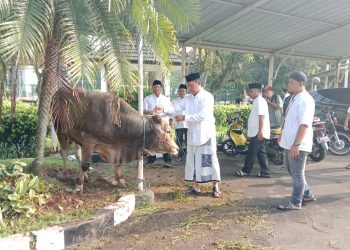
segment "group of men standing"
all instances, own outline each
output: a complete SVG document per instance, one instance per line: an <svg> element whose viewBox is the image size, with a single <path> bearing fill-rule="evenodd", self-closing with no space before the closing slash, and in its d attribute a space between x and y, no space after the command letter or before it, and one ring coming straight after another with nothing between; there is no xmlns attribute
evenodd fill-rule
<svg viewBox="0 0 350 250"><path fill-rule="evenodd" d="M282 132L279 141L280 146L284 149L284 164L289 173L292 177L293 183L293 189L291 201L286 201L276 207L281 210L291 210L300 209L303 203L316 200L315 196L311 191L309 186L305 178L305 167L308 152L312 152L313 134L312 125L315 108L315 102L305 88L307 78L305 74L301 72L296 72L291 74L288 80L288 92L293 93L291 97L285 113L281 120L281 124ZM251 112L248 121L248 135L249 139L248 152L243 169L236 172L237 176L244 177L249 175L253 167L256 157L260 166L260 171L254 176L270 178L270 169L267 158L265 146L266 139L270 139L270 117L273 117L272 121L276 124L276 116L270 115L268 106L271 101L263 98L261 93L262 89L260 84L254 83L249 85L249 96L253 99ZM273 104L276 108L281 107L281 104Z"/></svg>
<svg viewBox="0 0 350 250"><path fill-rule="evenodd" d="M179 162L184 156L184 149L183 139L187 133L187 146L185 170L185 181L192 181L192 187L187 190L188 194L196 195L201 193L199 183L213 182L212 196L217 198L222 196L218 184L220 180L220 168L216 153L216 134L214 114L214 96L202 87L199 73L193 73L186 76L187 86L190 94L186 95L186 85L180 85L178 91L179 97L171 103L168 98L160 94L161 81L153 81L153 94L144 99L144 114L162 114L163 118L174 118L177 139L182 150L178 156ZM293 94L282 120L282 132L279 142L281 147L285 149L284 158L285 165L293 180L293 190L291 200L278 205L277 209L288 210L301 209L302 203L316 200L305 178L305 169L307 154L311 152L313 136L312 125L314 115L315 105L313 98L306 92L305 85L307 79L305 74L301 72L295 72L288 78L288 91ZM248 84L249 90L249 96L253 99L251 112L248 121L248 131L247 135L249 139L248 152L243 168L235 173L242 178L250 174L257 157L261 170L255 176L269 178L271 173L266 154L265 143L270 137L270 122L269 107L271 99L262 98L262 86L257 83ZM166 165L170 167L171 157L165 153L163 157ZM156 157L148 157L148 163L153 163ZM282 103L272 106L277 109L282 109Z"/></svg>
<svg viewBox="0 0 350 250"><path fill-rule="evenodd" d="M161 86L161 82L156 80L152 83L153 94L146 97L144 101L144 114L158 114L167 120L174 119L177 139L180 148L180 152L177 159L179 162L184 156L184 142L187 138L186 148L185 181L192 181L192 186L187 191L188 194L195 195L201 194L199 183L205 183L212 182L213 186L212 191L212 197L217 198L222 197L218 184L220 181L220 168L216 152L216 134L214 112L214 99L213 95L204 89L201 84L199 73L192 73L186 76L187 85L180 85L178 91L179 96L172 104L168 98L160 94ZM171 157L164 153L163 158L167 167L171 167ZM147 164L155 162L155 156L148 156ZM187 96L185 91L188 87L189 94Z"/></svg>

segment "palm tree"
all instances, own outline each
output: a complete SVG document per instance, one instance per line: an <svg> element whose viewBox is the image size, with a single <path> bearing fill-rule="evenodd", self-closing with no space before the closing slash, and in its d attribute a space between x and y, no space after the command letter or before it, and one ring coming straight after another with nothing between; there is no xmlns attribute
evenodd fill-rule
<svg viewBox="0 0 350 250"><path fill-rule="evenodd" d="M0 0L0 56L5 62L12 58L16 58L16 66L25 61L34 62L40 54L44 61L43 77L40 95L36 141L36 157L34 171L39 176L42 172L44 148L44 140L50 115L50 105L60 83L65 82L74 85L83 77L90 82L94 82L98 64L102 63L106 69L106 79L111 89L116 90L120 87L133 83L135 80L130 72L128 63L123 56L122 50L123 46L134 46L135 40L135 32L143 32L146 43L165 73L170 64L169 55L176 49L175 27L183 30L188 28L190 23L199 21L199 0L111 0L107 1L97 0ZM56 103L56 108L61 105Z"/></svg>

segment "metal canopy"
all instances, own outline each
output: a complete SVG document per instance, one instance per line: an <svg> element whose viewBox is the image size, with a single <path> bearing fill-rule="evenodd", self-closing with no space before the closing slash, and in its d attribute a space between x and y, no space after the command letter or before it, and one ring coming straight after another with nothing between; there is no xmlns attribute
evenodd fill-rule
<svg viewBox="0 0 350 250"><path fill-rule="evenodd" d="M189 33L178 34L178 40L186 46L208 48L217 48L267 55L285 55L298 56L333 61L337 61L350 56L350 0L344 0L231 0L201 0L202 15L200 24L194 26Z"/></svg>

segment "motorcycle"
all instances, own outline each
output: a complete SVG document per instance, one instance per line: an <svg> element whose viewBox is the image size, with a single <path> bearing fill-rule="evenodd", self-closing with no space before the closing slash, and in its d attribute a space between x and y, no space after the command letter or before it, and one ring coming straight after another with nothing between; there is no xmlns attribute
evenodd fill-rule
<svg viewBox="0 0 350 250"><path fill-rule="evenodd" d="M225 155L230 156L234 156L238 154L246 154L248 150L248 143L249 143L245 135L244 136L243 125L243 120L239 112L234 117L228 120L229 128L227 135L223 138L222 145L222 150Z"/></svg>
<svg viewBox="0 0 350 250"><path fill-rule="evenodd" d="M222 142L222 150L225 155L229 156L233 156L239 154L246 154L248 150L248 146L249 142L244 134L243 125L243 120L238 112L233 118L229 119L228 123L229 125L229 129L227 134L224 138ZM268 159L274 163L278 165L283 165L283 150L278 144L278 136L281 132L281 128L271 128L271 135L270 140L267 140L266 145L266 151Z"/></svg>
<svg viewBox="0 0 350 250"><path fill-rule="evenodd" d="M283 161L284 149L278 145L278 139L282 131L280 127L271 127L270 138L270 140L267 140L266 145L266 152L268 159L272 162L277 165L282 165L283 163Z"/></svg>
<svg viewBox="0 0 350 250"><path fill-rule="evenodd" d="M336 128L337 120L336 112L328 110L328 107L327 109L325 122L326 120L326 132L328 135L330 140L328 144L329 148L329 150L332 154L342 156L346 155L350 153L350 136L345 132L339 131L338 132Z"/></svg>
<svg viewBox="0 0 350 250"><path fill-rule="evenodd" d="M314 161L318 162L323 160L325 157L329 147L328 148L328 143L330 139L326 133L326 122L324 121L320 121L320 117L314 117L313 124L312 122L313 134L313 141L312 152L310 152L308 156Z"/></svg>

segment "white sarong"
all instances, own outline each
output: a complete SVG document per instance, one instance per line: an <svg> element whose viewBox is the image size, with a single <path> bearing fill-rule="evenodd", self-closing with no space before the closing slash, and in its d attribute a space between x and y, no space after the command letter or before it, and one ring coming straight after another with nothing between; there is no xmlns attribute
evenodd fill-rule
<svg viewBox="0 0 350 250"><path fill-rule="evenodd" d="M220 174L220 168L217 156L216 149L217 151L216 144L216 137L210 139L207 143L198 146L188 145L187 148L187 152L185 170L185 181L191 181L195 180L199 183L203 183L215 181L221 181Z"/></svg>

